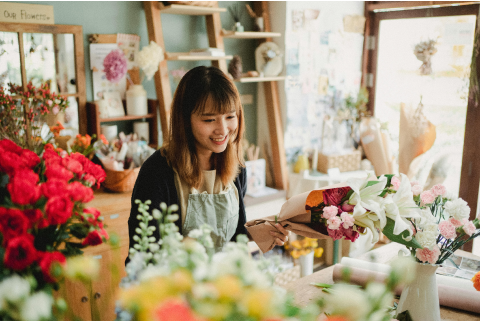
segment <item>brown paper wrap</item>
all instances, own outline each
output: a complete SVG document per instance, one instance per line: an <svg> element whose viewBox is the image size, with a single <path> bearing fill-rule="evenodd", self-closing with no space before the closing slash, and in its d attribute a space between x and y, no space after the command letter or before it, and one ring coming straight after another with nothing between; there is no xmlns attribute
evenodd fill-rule
<svg viewBox="0 0 480 322"><path fill-rule="evenodd" d="M277 217L277 221L287 230L301 236L317 239L324 239L329 238L325 225L318 223L311 223L311 215L310 211L306 209L306 206L316 206L323 201L323 191L328 189L346 187L347 183L339 183L318 189L307 192L291 197L288 201L284 203ZM248 221L245 225L249 234L259 247L262 252L266 252L272 249L275 245L275 237L270 234L270 231L279 231L275 227L275 215L264 217L264 218Z"/></svg>
<svg viewBox="0 0 480 322"><path fill-rule="evenodd" d="M379 176L385 174L393 173L393 164L394 160L390 150L388 137L380 131L380 126L375 118L364 117L361 122L361 132L360 136L363 149L367 158L373 165L376 175Z"/></svg>
<svg viewBox="0 0 480 322"><path fill-rule="evenodd" d="M411 164L414 159L429 150L433 145L436 138L436 128L425 116L422 111L422 106L421 102L416 111L402 103L400 113L399 147L399 173L409 174L409 169Z"/></svg>
<svg viewBox="0 0 480 322"><path fill-rule="evenodd" d="M476 313L480 313L480 292L441 284L437 282L440 305ZM347 267L350 271L350 283L362 286L364 286L371 281L384 282L387 276L386 273L357 268L340 264L335 264L333 272L333 281L338 282L342 280L342 270ZM399 287L394 291L397 295L401 294L403 287Z"/></svg>

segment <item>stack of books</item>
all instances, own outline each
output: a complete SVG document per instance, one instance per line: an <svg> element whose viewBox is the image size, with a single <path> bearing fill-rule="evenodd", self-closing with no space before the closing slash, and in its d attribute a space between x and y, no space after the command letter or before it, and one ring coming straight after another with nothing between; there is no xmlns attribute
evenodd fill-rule
<svg viewBox="0 0 480 322"><path fill-rule="evenodd" d="M194 49L190 50L189 54L195 56L225 56L225 52L222 49L209 47L210 48L206 48Z"/></svg>

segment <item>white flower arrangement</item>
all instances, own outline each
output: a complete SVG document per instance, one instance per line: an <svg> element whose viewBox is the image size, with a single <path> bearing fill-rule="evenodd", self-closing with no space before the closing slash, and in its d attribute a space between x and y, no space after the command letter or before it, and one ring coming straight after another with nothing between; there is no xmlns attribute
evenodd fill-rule
<svg viewBox="0 0 480 322"><path fill-rule="evenodd" d="M141 68L145 75L147 80L151 80L155 73L158 69L160 62L164 60L164 55L162 47L161 47L152 40L149 45L144 47L139 52L136 58L136 62L139 68Z"/></svg>

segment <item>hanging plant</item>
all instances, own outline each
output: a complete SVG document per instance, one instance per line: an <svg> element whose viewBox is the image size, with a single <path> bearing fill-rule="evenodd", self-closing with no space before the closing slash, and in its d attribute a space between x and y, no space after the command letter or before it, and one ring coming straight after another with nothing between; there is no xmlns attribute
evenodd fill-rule
<svg viewBox="0 0 480 322"><path fill-rule="evenodd" d="M418 60L422 61L422 65L420 67L420 75L432 75L431 57L437 52L436 43L437 45L437 40L431 39L426 41L422 41L416 45L415 44L414 53Z"/></svg>

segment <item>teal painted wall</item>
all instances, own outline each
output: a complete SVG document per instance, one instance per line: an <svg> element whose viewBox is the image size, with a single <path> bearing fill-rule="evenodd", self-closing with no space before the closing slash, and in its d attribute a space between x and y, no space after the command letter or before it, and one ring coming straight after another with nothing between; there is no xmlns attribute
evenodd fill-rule
<svg viewBox="0 0 480 322"><path fill-rule="evenodd" d="M62 24L79 25L83 26L86 75L87 101L93 101L93 89L89 58L89 49L88 35L96 33L101 34L129 33L141 36L140 48L148 44L148 35L145 15L142 2L138 1L24 1L21 3L28 3L53 6L54 10L55 24ZM162 25L165 44L167 52L185 52L195 48L209 47L204 16L187 16L162 14ZM232 55L237 54L242 58L244 71L255 70L254 53L257 44L257 40L224 39L226 53ZM257 143L256 99L257 87L256 83L246 84L237 83L240 94L252 94L254 98L254 103L250 105L245 105L246 137L249 142ZM168 62L169 70L177 69L183 66L186 70L201 65L210 65L208 61L198 62L177 62L172 61ZM229 13L220 13L223 28L230 29L233 25L233 20ZM253 30L253 21L245 10L241 18L246 31ZM143 82L149 98L155 99L156 95L153 80ZM252 2L228 1L219 1L219 7L225 8L240 3L244 5ZM172 81L172 90L176 89Z"/></svg>

